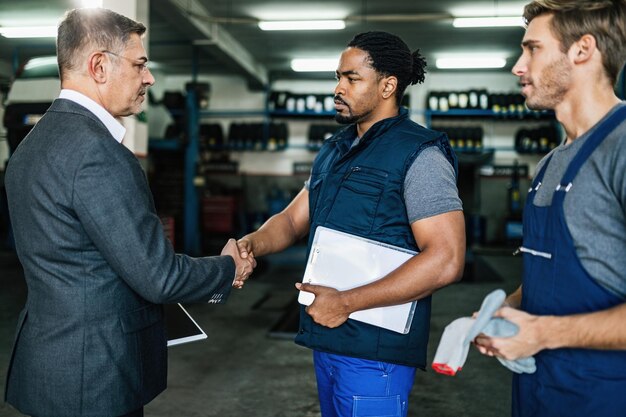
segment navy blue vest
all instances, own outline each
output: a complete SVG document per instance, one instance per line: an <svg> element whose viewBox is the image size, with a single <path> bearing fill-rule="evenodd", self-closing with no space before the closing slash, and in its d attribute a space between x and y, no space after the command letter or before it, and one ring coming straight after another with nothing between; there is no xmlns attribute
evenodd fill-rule
<svg viewBox="0 0 626 417"><path fill-rule="evenodd" d="M325 142L313 165L309 187L310 230L309 237L309 250L317 226L323 226L419 252L407 216L403 192L406 173L422 149L431 146L438 146L457 171L456 160L445 134L427 129L410 120L406 109L401 108L398 116L380 121L371 127L356 146L351 149L351 144L357 136L355 124L347 127ZM345 324L333 329L316 324L302 307L300 314L300 329L294 342L312 349L366 359L395 363L425 368L429 330L431 297L419 300L409 334L402 334L349 319Z"/></svg>

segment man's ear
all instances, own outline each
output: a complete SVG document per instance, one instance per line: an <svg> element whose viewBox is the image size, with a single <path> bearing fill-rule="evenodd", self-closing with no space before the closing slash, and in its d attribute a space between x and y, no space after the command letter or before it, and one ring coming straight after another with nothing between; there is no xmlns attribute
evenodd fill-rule
<svg viewBox="0 0 626 417"><path fill-rule="evenodd" d="M388 76L390 77L386 77L381 80L382 84L382 92L383 98L387 99L395 94L397 87L397 78L394 76Z"/></svg>
<svg viewBox="0 0 626 417"><path fill-rule="evenodd" d="M108 64L109 63L108 58L105 53L101 52L95 52L88 56L87 69L89 76L93 79L98 83L103 83L107 81L108 73L110 68Z"/></svg>
<svg viewBox="0 0 626 417"><path fill-rule="evenodd" d="M593 56L597 49L596 40L594 36L589 34L584 34L580 39L573 43L570 48L570 52L574 63L577 64L583 63L589 60Z"/></svg>

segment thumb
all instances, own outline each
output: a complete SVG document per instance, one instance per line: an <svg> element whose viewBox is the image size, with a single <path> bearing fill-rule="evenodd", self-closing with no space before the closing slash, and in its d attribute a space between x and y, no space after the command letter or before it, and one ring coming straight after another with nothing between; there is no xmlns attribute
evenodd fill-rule
<svg viewBox="0 0 626 417"><path fill-rule="evenodd" d="M497 317L505 319L512 321L511 318L512 318L516 315L517 311L516 309L509 307L504 306L506 307L502 307L499 309L494 313L494 317Z"/></svg>
<svg viewBox="0 0 626 417"><path fill-rule="evenodd" d="M317 286L312 284L304 283L296 283L295 285L298 290L309 292L315 294L316 294L316 292Z"/></svg>
<svg viewBox="0 0 626 417"><path fill-rule="evenodd" d="M236 243L239 253L242 258L247 258L248 256L248 250L247 245L244 241L240 240L241 241L237 241Z"/></svg>

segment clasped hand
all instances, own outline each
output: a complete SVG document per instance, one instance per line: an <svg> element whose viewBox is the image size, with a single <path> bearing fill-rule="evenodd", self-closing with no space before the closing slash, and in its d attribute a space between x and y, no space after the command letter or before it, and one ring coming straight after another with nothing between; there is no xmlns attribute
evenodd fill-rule
<svg viewBox="0 0 626 417"><path fill-rule="evenodd" d="M241 289L248 278L253 271L257 264L257 263L252 253L241 254L239 249L235 240L236 239L229 239L225 246L222 250L221 255L227 255L232 257L235 263L235 278L232 285L236 288Z"/></svg>

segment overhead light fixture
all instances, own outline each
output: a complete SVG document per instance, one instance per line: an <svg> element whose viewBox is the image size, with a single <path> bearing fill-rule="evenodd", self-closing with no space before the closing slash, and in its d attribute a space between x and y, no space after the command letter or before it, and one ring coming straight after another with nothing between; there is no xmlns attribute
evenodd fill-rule
<svg viewBox="0 0 626 417"><path fill-rule="evenodd" d="M503 68L506 64L506 59L501 57L479 56L469 56L465 57L456 57L440 58L436 59L436 67L439 69L488 69Z"/></svg>
<svg viewBox="0 0 626 417"><path fill-rule="evenodd" d="M292 21L259 21L258 25L261 30L268 31L291 30L340 30L345 28L345 22L342 20L296 20Z"/></svg>
<svg viewBox="0 0 626 417"><path fill-rule="evenodd" d="M498 17L471 17L455 18L453 21L453 26L459 28L491 27L505 27L524 26L524 19L520 16L500 16Z"/></svg>
<svg viewBox="0 0 626 417"><path fill-rule="evenodd" d="M0 27L0 35L6 38L35 38L56 37L58 28L55 26L24 26L20 27Z"/></svg>
<svg viewBox="0 0 626 417"><path fill-rule="evenodd" d="M339 60L338 58L324 59L293 59L291 62L291 67L293 71L298 72L332 72L336 71L338 64Z"/></svg>

